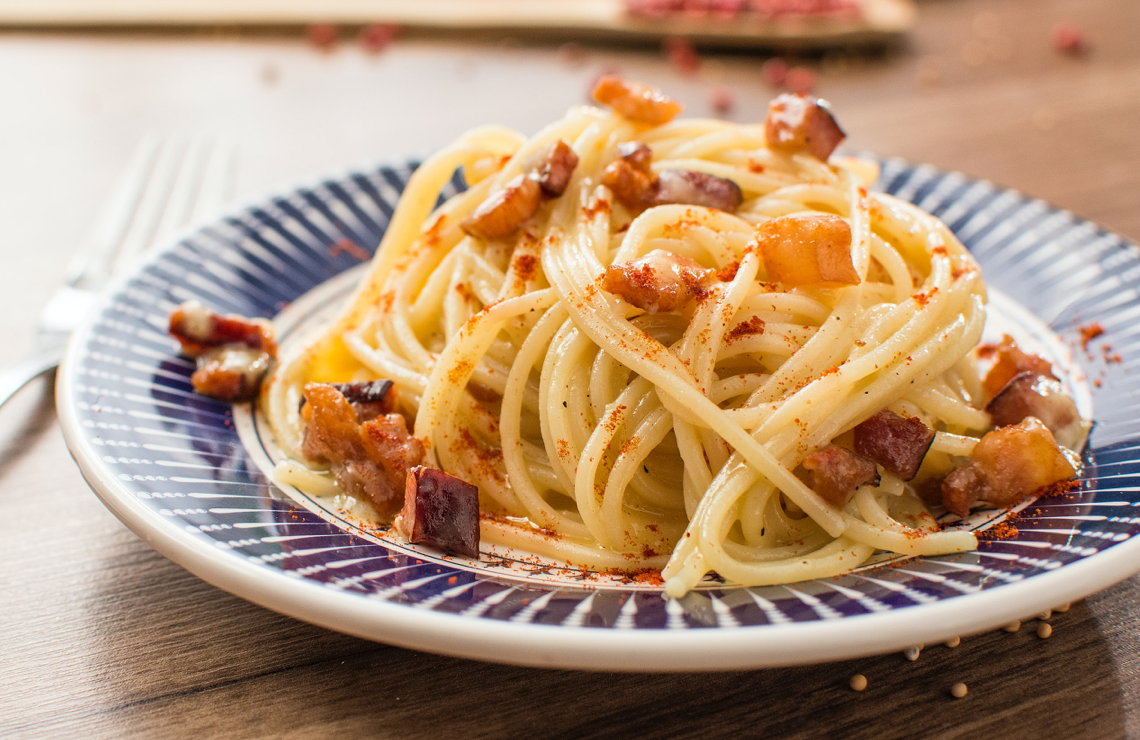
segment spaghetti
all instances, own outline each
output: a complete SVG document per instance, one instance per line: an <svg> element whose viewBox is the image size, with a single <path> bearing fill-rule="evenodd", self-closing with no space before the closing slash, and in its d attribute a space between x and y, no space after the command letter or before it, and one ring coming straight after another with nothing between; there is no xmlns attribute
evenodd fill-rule
<svg viewBox="0 0 1140 740"><path fill-rule="evenodd" d="M478 486L482 539L592 569L662 569L668 594L681 596L711 572L746 586L785 583L848 572L878 551L935 555L975 549L973 533L940 529L918 495L962 464L991 425L974 356L985 318L985 294L977 265L945 225L909 203L865 189L877 174L871 164L772 141L772 127L707 120L674 120L668 110L652 121L641 114L665 97L630 86L609 95L598 95L616 111L579 107L529 139L502 128L475 129L425 162L411 177L372 264L346 309L308 346L288 347L262 392L262 405L285 456L274 477L317 495L342 490L333 472L304 453L306 384L389 379L398 390L396 405L426 453L426 463ZM878 461L846 492L826 496L830 460L866 460L853 451L854 429L885 410L931 431L909 482ZM820 247L809 261L778 269L779 256L762 235L766 224L808 223L849 233L837 272ZM568 145L572 162L560 195L546 190L552 152ZM461 167L470 188L436 207L439 193ZM729 197L735 212L701 203ZM497 220L509 210L520 223Z"/></svg>

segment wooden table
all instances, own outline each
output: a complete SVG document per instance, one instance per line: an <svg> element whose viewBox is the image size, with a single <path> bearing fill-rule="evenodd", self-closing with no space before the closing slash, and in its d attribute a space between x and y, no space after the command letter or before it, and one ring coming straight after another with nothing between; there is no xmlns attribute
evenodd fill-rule
<svg viewBox="0 0 1140 740"><path fill-rule="evenodd" d="M505 667L432 656L345 637L263 610L198 580L147 547L98 504L68 457L46 385L33 385L0 414L0 500L6 524L0 543L0 737L415 737L864 737L1107 738L1140 735L1140 580L1132 579L1053 617L1054 636L1041 641L1032 627L968 638L956 649L932 645L913 663L897 655L806 668L709 675L605 675ZM760 81L760 57L709 58L698 77L679 77L659 55L644 50L588 49L582 62L554 49L504 41L405 39L376 57L347 42L328 54L295 39L227 32L172 36L12 33L0 33L0 250L0 362L28 349L36 315L62 274L69 255L100 209L102 197L146 129L208 131L232 137L241 151L239 194L245 198L303 177L435 148L469 126L494 120L530 132L582 100L588 81L605 66L665 87L697 114L709 113L708 86L717 81L736 91L735 119L758 120L772 92ZM926 0L910 44L880 55L836 55L810 61L820 76L817 91L832 100L853 146L960 170L1032 192L1130 236L1140 239L1140 4L1127 0ZM1052 26L1069 19L1084 27L1093 49L1083 58L1061 56L1051 48ZM858 671L871 681L863 694L848 689L848 678ZM947 689L960 680L971 686L966 700L951 700Z"/></svg>

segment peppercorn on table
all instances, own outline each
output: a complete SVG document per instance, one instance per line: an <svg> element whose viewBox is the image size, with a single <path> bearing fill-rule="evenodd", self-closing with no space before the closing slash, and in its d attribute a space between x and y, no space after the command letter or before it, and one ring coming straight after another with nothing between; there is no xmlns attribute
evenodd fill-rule
<svg viewBox="0 0 1140 740"><path fill-rule="evenodd" d="M5 105L0 232L0 361L14 360L31 348L36 315L64 274L68 257L99 214L103 194L145 132L153 129L225 135L237 144L239 200L338 169L427 153L476 123L498 122L528 133L582 101L592 79L610 70L663 87L685 104L687 114L761 121L778 84L810 87L840 110L851 146L996 181L1058 204L1133 239L1140 239L1140 49L1132 39L1140 8L1127 0L1061 0L1045 5L1028 0L925 0L909 42L899 47L779 60L753 55L696 56L689 51L522 44L508 40L403 36L381 48L346 31L330 44L328 35L210 29L187 33L0 30L0 87ZM1028 616L1003 630L891 655L809 667L702 675L595 674L503 666L434 656L343 636L264 610L204 583L150 549L99 503L67 456L47 383L36 383L0 412L0 496L8 524L0 542L0 613L8 629L0 649L0 737L150 737L713 737L726 736L898 738L1108 738L1140 735L1140 580L1134 578L1062 611Z"/></svg>

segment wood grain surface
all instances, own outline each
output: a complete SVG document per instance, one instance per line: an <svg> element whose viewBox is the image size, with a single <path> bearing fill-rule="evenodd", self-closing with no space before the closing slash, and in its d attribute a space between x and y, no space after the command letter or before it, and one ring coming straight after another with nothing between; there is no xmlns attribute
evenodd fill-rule
<svg viewBox="0 0 1140 740"><path fill-rule="evenodd" d="M261 609L205 584L152 551L102 507L67 456L47 384L35 384L0 413L0 619L0 737L579 738L679 737L884 738L1140 738L1140 580L1132 579L1052 617L1053 637L1039 640L1032 621L1020 630L965 638L960 647L928 646L915 663L896 655L796 669L701 675L610 675L516 668L437 657L345 637ZM758 120L772 92L760 79L761 56L708 57L698 76L679 76L654 49L587 48L583 54L515 43L406 38L374 57L347 38L332 52L319 52L298 39L226 31L188 35L0 33L0 363L29 349L36 317L141 135L149 129L220 133L235 140L241 155L238 191L245 199L312 175L434 149L473 124L495 121L530 132L582 101L588 81L606 67L664 86L699 116L710 113L709 86L721 84L735 93L734 119ZM849 133L851 146L952 168L1031 192L1134 238L1140 237L1140 5L1130 0L923 0L916 29L907 45L872 55L833 54L807 60ZM1092 51L1084 57L1061 56L1051 46L1052 28L1059 20L1076 22L1088 36ZM852 673L867 675L869 687L859 694L847 687ZM959 680L970 686L966 699L951 699L948 688Z"/></svg>

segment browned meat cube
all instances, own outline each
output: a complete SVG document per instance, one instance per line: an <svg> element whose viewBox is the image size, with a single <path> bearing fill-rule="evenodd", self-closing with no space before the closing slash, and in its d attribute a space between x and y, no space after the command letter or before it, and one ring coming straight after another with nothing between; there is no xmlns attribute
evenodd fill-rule
<svg viewBox="0 0 1140 740"><path fill-rule="evenodd" d="M825 102L802 93L796 94L785 93L779 96L771 103L765 125L765 136L769 148L789 154L805 151L820 160L826 162L839 143L845 138L845 134L833 117Z"/></svg>
<svg viewBox="0 0 1140 740"><path fill-rule="evenodd" d="M463 230L470 235L482 239L503 239L515 233L524 222L537 212L541 201L541 189L538 182L524 175L519 175L507 183L503 190L489 197L475 209L473 213L460 224Z"/></svg>
<svg viewBox="0 0 1140 740"><path fill-rule="evenodd" d="M422 443L408 432L404 417L399 414L387 414L361 423L357 411L341 391L331 384L309 383L304 388L306 402L301 411L306 424L301 453L310 461L329 465L339 485L350 495L370 500L382 516L391 518L400 508L407 469L422 462L424 451Z"/></svg>
<svg viewBox="0 0 1140 740"><path fill-rule="evenodd" d="M941 485L941 498L943 506L949 511L961 517L966 517L975 503L986 498L989 490L985 475L980 466L972 463L952 471L943 481Z"/></svg>
<svg viewBox="0 0 1140 740"><path fill-rule="evenodd" d="M276 358L276 346L272 325L264 319L252 319L237 315L220 315L191 300L180 305L170 314L168 331L180 343L182 352L189 357L198 357L215 348L225 346L240 346L267 353L270 359Z"/></svg>
<svg viewBox="0 0 1140 740"><path fill-rule="evenodd" d="M1062 451L1048 428L1034 417L1028 417L1016 425L999 428L986 434L975 447L970 464L951 473L942 484L943 505L958 516L966 516L974 502L985 501L997 506L1012 506L1046 488L1073 478L1077 471Z"/></svg>
<svg viewBox="0 0 1140 740"><path fill-rule="evenodd" d="M207 351L197 357L197 368L190 378L196 393L231 403L253 400L258 396L261 382L272 363L270 354L262 350L237 345L218 347Z"/></svg>
<svg viewBox="0 0 1140 740"><path fill-rule="evenodd" d="M915 418L905 418L887 409L883 409L854 428L854 443L855 451L883 466L888 471L905 481L913 479L935 437L935 432Z"/></svg>
<svg viewBox="0 0 1140 740"><path fill-rule="evenodd" d="M394 412L397 404L397 392L393 382L385 379L348 383L332 383L328 384L342 393L352 406L357 415L358 421L363 422Z"/></svg>
<svg viewBox="0 0 1140 740"><path fill-rule="evenodd" d="M652 151L648 146L641 142L632 141L620 144L618 148L620 157L636 169L647 174L651 172L651 165L653 156Z"/></svg>
<svg viewBox="0 0 1140 740"><path fill-rule="evenodd" d="M658 176L654 204L684 204L708 207L731 213L735 212L743 201L743 194L739 186L731 180L696 171L678 170L664 170Z"/></svg>
<svg viewBox="0 0 1140 740"><path fill-rule="evenodd" d="M1059 382L1052 378L1030 372L1024 372L1015 376L987 405L986 410L991 416L994 425L1000 427L1013 425L1030 416L1037 418L1047 426L1059 443L1071 448L1077 443L1081 434L1081 421L1075 403L1063 391Z"/></svg>
<svg viewBox="0 0 1140 740"><path fill-rule="evenodd" d="M652 250L640 259L608 266L604 274L602 288L623 298L629 303L650 313L665 312L678 308L694 298L703 298L708 292L707 286L717 279L714 272L701 266L691 259L662 250Z"/></svg>
<svg viewBox="0 0 1140 740"><path fill-rule="evenodd" d="M982 355L992 353L997 356L993 364L982 383L988 398L993 398L1019 373L1027 372L1055 379L1051 364L1041 357L1024 352L1018 348L1012 337L1005 335L999 345L980 348Z"/></svg>
<svg viewBox="0 0 1140 740"><path fill-rule="evenodd" d="M418 466L408 470L400 530L410 542L426 544L448 552L475 558L479 555L480 530L478 487L437 469Z"/></svg>
<svg viewBox="0 0 1140 740"><path fill-rule="evenodd" d="M531 176L539 185L544 196L548 198L553 198L561 196L565 190L578 163L579 158L570 146L562 139L545 148L538 156L532 167L527 168Z"/></svg>
<svg viewBox="0 0 1140 740"><path fill-rule="evenodd" d="M236 315L220 315L207 309L196 301L188 301L177 307L169 316L169 333L180 342L182 353L197 359L197 368L191 377L191 383L197 393L228 402L248 401L257 397L261 382L276 356L277 349L272 325L264 319L251 319Z"/></svg>
<svg viewBox="0 0 1140 740"><path fill-rule="evenodd" d="M360 435L367 460L371 465L364 466L371 472L377 473L375 479L367 482L365 488L373 503L385 518L390 518L400 510L404 503L403 494L409 468L421 462L424 455L424 448L420 440L409 434L404 416L397 414L389 414L365 422L361 425Z"/></svg>
<svg viewBox="0 0 1140 740"><path fill-rule="evenodd" d="M635 211L642 210L654 204L657 192L657 179L650 173L639 169L623 158L613 161L603 172L601 183L612 191L616 199L628 208Z"/></svg>
<svg viewBox="0 0 1140 740"><path fill-rule="evenodd" d="M776 218L759 225L756 231L756 240L761 252L769 280L790 286L838 287L858 284L860 280L851 260L851 231L846 221L833 214L787 216Z"/></svg>
<svg viewBox="0 0 1140 740"><path fill-rule="evenodd" d="M868 484L878 485L880 478L874 462L837 445L829 445L808 455L801 464L808 472L809 486L826 501L837 508L841 508L849 502L859 486Z"/></svg>
<svg viewBox="0 0 1140 740"><path fill-rule="evenodd" d="M594 88L593 96L596 101L612 109L620 115L635 123L656 126L669 122L683 109L680 105L654 88L634 82L628 82L616 76L608 75L600 79Z"/></svg>
<svg viewBox="0 0 1140 740"><path fill-rule="evenodd" d="M364 457L359 431L359 421L355 411L342 393L330 384L310 383L304 387L305 403L301 410L306 425L302 446L302 452L306 459L319 463L341 464L347 459Z"/></svg>

